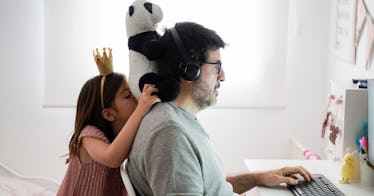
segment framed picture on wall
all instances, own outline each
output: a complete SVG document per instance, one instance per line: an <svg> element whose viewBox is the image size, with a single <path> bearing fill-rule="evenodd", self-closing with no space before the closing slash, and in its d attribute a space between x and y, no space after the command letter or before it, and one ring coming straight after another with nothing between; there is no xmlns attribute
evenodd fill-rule
<svg viewBox="0 0 374 196"><path fill-rule="evenodd" d="M337 0L336 7L336 11L335 30L334 35L335 37L333 45L335 55L351 63L355 64L355 34L356 12L356 8L357 0Z"/></svg>

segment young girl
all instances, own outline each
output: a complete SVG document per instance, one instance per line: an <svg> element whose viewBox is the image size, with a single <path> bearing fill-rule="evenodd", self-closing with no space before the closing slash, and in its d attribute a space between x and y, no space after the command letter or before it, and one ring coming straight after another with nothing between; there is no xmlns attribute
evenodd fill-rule
<svg viewBox="0 0 374 196"><path fill-rule="evenodd" d="M120 165L128 156L131 146L139 125L143 117L156 102L160 102L159 98L151 94L158 91L153 85L145 85L138 104L134 96L130 92L128 84L124 75L117 73L113 73L112 62L111 49L109 49L109 58L104 48L103 56L99 55L97 48L94 57L101 74L87 81L82 88L78 98L75 123L75 130L69 144L69 156L67 160L68 166L65 176L59 189L56 195L88 195L92 196L109 195L127 195L120 173Z"/></svg>

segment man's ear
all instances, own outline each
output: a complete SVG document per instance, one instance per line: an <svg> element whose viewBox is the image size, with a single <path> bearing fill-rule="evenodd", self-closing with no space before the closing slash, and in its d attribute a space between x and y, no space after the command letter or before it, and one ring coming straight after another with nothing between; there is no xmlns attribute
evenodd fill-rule
<svg viewBox="0 0 374 196"><path fill-rule="evenodd" d="M106 108L102 110L102 117L108 121L111 122L115 120L115 114L113 110L109 108Z"/></svg>

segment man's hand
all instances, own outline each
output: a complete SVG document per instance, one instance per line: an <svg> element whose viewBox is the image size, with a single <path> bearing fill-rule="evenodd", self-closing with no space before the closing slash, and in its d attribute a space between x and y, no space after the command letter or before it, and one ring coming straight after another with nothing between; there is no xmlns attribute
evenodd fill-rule
<svg viewBox="0 0 374 196"><path fill-rule="evenodd" d="M282 183L291 184L289 185L294 185L298 183L297 179L301 177L303 177L306 181L310 181L312 179L312 175L304 168L302 166L299 166L295 167L284 167L279 169L267 171L259 173L258 174L259 185L272 187L273 186L277 186Z"/></svg>
<svg viewBox="0 0 374 196"><path fill-rule="evenodd" d="M289 184L294 185L298 183L297 178L303 177L306 181L310 181L312 179L312 175L304 168L301 165L296 167L285 167L278 169L266 171L258 172L253 172L239 175L227 176L226 180L232 184L235 193L241 194L251 189L256 186L267 186L272 187L277 186L282 183L286 183Z"/></svg>

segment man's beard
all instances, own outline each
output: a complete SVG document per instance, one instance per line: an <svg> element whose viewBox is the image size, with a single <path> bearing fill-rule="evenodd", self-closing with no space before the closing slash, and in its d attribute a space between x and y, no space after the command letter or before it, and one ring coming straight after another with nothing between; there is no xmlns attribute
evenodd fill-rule
<svg viewBox="0 0 374 196"><path fill-rule="evenodd" d="M198 79L196 85L195 83L195 88L193 92L193 96L196 104L201 110L213 105L216 104L217 100L216 96L214 94L215 91L210 88L203 80Z"/></svg>

